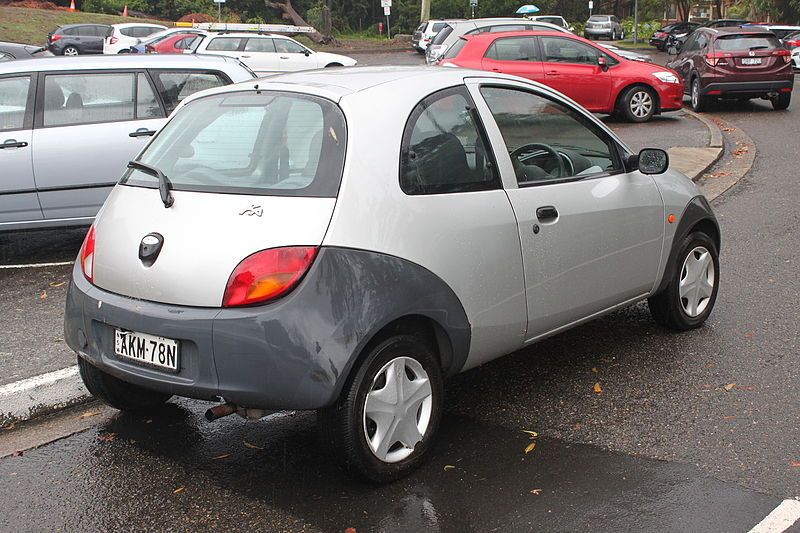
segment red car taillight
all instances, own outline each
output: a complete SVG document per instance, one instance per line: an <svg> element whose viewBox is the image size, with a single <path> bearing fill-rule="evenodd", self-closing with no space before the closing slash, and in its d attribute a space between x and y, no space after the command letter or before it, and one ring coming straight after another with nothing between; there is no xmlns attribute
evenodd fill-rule
<svg viewBox="0 0 800 533"><path fill-rule="evenodd" d="M800 47L800 39L791 39L786 41L785 42L786 46L790 47L791 48Z"/></svg>
<svg viewBox="0 0 800 533"><path fill-rule="evenodd" d="M657 38L666 38L668 34L663 32L658 32L656 35Z"/></svg>
<svg viewBox="0 0 800 533"><path fill-rule="evenodd" d="M791 60L791 54L789 50L785 49L777 49L773 51L771 55L776 56L781 56L785 64L788 64Z"/></svg>
<svg viewBox="0 0 800 533"><path fill-rule="evenodd" d="M87 280L93 283L93 268L95 252L95 228L93 224L87 233L80 250L80 262L83 273Z"/></svg>
<svg viewBox="0 0 800 533"><path fill-rule="evenodd" d="M109 39L109 44L115 44L118 40L118 38L111 36Z"/></svg>
<svg viewBox="0 0 800 533"><path fill-rule="evenodd" d="M724 65L728 65L728 59L734 57L729 53L724 53L715 52L704 55L704 58L707 64L711 66Z"/></svg>
<svg viewBox="0 0 800 533"><path fill-rule="evenodd" d="M247 257L235 268L227 283L222 303L223 307L241 306L262 303L286 294L297 285L312 263L317 251L317 247L287 247L266 250L258 252Z"/></svg>
<svg viewBox="0 0 800 533"><path fill-rule="evenodd" d="M49 39L51 43L56 41L60 39L63 36L59 35L51 35L50 34Z"/></svg>

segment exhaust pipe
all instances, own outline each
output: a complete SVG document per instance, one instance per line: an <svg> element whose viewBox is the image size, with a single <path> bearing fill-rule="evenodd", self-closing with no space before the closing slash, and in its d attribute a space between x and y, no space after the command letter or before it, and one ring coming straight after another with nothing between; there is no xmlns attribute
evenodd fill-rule
<svg viewBox="0 0 800 533"><path fill-rule="evenodd" d="M205 418L210 422L237 412L237 405L230 403L226 403L208 409L205 414Z"/></svg>

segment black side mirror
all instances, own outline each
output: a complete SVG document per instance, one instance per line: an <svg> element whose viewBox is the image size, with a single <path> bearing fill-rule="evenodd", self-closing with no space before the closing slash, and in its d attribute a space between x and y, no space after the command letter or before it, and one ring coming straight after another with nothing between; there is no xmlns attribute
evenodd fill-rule
<svg viewBox="0 0 800 533"><path fill-rule="evenodd" d="M669 157L667 152L662 149L654 148L646 148L641 150L637 157L637 162L638 170L644 174L652 175L664 173L669 167Z"/></svg>
<svg viewBox="0 0 800 533"><path fill-rule="evenodd" d="M609 68L608 64L605 57L601 56L600 55L597 59L598 64L603 71L606 72Z"/></svg>
<svg viewBox="0 0 800 533"><path fill-rule="evenodd" d="M304 50L304 54L306 57L310 56L310 51L308 50Z"/></svg>

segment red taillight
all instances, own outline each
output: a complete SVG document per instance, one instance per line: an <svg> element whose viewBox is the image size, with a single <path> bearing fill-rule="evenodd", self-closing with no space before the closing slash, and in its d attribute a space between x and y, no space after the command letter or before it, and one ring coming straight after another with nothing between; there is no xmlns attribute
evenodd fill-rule
<svg viewBox="0 0 800 533"><path fill-rule="evenodd" d="M728 65L728 58L734 57L729 53L724 53L715 52L704 55L704 58L707 64L711 66L724 65Z"/></svg>
<svg viewBox="0 0 800 533"><path fill-rule="evenodd" d="M60 39L63 36L59 35L50 35L50 37L49 38L51 43L56 41Z"/></svg>
<svg viewBox="0 0 800 533"><path fill-rule="evenodd" d="M234 270L227 283L222 303L222 307L230 307L262 303L286 294L297 285L310 266L314 259L317 251L317 247L287 247L265 250L251 255L243 260Z"/></svg>
<svg viewBox="0 0 800 533"><path fill-rule="evenodd" d="M656 37L661 38L666 38L668 34L663 32L660 32L656 34Z"/></svg>
<svg viewBox="0 0 800 533"><path fill-rule="evenodd" d="M786 41L785 42L786 46L792 48L796 47L800 47L800 39L791 39Z"/></svg>
<svg viewBox="0 0 800 533"><path fill-rule="evenodd" d="M772 52L773 57L774 56L781 56L784 62L788 64L791 60L791 54L789 50L785 49L777 49Z"/></svg>
<svg viewBox="0 0 800 533"><path fill-rule="evenodd" d="M118 40L118 38L111 36L109 39L109 44L115 44Z"/></svg>
<svg viewBox="0 0 800 533"><path fill-rule="evenodd" d="M80 261L82 270L85 277L91 282L93 282L93 270L95 250L95 228L93 224L87 233L82 245L80 252Z"/></svg>

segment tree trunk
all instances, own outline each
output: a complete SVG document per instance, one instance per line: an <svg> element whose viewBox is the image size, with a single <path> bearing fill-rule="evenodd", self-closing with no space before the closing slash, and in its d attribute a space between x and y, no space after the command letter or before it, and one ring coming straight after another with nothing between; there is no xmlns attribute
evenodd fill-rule
<svg viewBox="0 0 800 533"><path fill-rule="evenodd" d="M264 0L266 7L277 9L282 12L281 18L290 21L293 25L300 26L308 26L307 22L299 15L292 5L291 0L284 0L279 2ZM332 36L327 38L317 31L306 34L315 44L327 44L340 45Z"/></svg>

